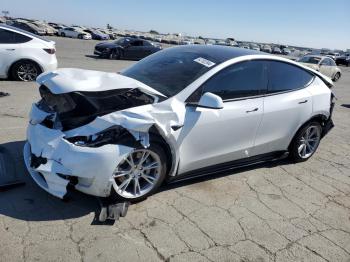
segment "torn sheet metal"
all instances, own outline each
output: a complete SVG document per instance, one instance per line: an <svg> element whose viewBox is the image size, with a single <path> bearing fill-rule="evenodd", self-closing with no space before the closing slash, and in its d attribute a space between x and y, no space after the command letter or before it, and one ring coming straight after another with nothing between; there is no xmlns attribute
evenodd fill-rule
<svg viewBox="0 0 350 262"><path fill-rule="evenodd" d="M78 182L75 186L76 189L85 193L102 197L110 195L114 170L118 165L134 148L122 145L107 144L100 147L83 147L71 143L66 139L78 136L91 136L114 126L120 126L128 130L144 147L148 147L150 143L149 131L151 127L156 127L160 134L167 142L172 152L173 162L169 175L174 175L178 160L178 150L176 140L179 133L170 126L182 126L185 118L185 105L174 98L170 98L160 103L138 106L96 117L92 122L77 128L66 131L46 127L40 123L50 114L40 109L37 104L33 104L27 134L28 142L24 149L25 162L31 175L38 185L50 193L62 199L66 193L67 186L70 182L69 177L73 176L78 178ZM99 88L103 89L128 88L140 88L150 93L157 94L155 90L142 84L137 81L120 75L93 71L91 75L87 75L86 70L63 69L42 75L38 79L38 84L44 84L53 92L91 91L95 91ZM37 167L33 167L30 160L32 154L48 160Z"/></svg>

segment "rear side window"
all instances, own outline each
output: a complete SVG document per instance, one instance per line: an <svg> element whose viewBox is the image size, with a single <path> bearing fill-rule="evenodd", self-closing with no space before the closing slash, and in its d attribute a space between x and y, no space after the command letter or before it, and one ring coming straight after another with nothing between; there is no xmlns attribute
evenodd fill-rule
<svg viewBox="0 0 350 262"><path fill-rule="evenodd" d="M215 75L202 85L202 93L209 92L213 93L219 96L224 100L234 99L247 97L251 96L255 96L265 92L267 86L266 73L266 63L263 61L248 61L232 65L222 70Z"/></svg>
<svg viewBox="0 0 350 262"><path fill-rule="evenodd" d="M29 37L21 34L19 34L8 30L2 29L0 28L0 44L18 44L27 42L33 39Z"/></svg>
<svg viewBox="0 0 350 262"><path fill-rule="evenodd" d="M301 68L294 65L282 62L274 61L270 61L268 68L269 73L268 82L268 93L274 93L295 90L302 88L309 84L312 80L314 76L310 73Z"/></svg>

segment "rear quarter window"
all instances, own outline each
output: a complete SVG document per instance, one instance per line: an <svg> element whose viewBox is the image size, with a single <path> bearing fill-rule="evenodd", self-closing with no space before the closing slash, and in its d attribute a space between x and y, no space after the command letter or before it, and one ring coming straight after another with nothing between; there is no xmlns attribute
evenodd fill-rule
<svg viewBox="0 0 350 262"><path fill-rule="evenodd" d="M17 44L29 42L29 41L33 39L29 37L15 32L0 28L0 44Z"/></svg>
<svg viewBox="0 0 350 262"><path fill-rule="evenodd" d="M303 88L309 84L313 80L314 76L310 73L303 69L297 66L288 63L276 61L270 61L268 68L268 93L275 93L295 90Z"/></svg>

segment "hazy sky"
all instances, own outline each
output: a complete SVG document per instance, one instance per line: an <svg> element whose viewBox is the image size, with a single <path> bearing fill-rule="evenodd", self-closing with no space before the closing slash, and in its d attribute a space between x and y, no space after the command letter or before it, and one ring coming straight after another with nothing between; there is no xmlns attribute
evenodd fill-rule
<svg viewBox="0 0 350 262"><path fill-rule="evenodd" d="M350 48L350 0L243 0L236 1L232 0L136 0L100 0L96 1L88 0L1 0L0 10L8 10L11 16L43 19L47 21L78 24L103 27L108 23L117 28L147 31L154 29L163 33L174 32L197 36L224 38L233 37L238 40L270 42L321 48L323 47L345 49Z"/></svg>

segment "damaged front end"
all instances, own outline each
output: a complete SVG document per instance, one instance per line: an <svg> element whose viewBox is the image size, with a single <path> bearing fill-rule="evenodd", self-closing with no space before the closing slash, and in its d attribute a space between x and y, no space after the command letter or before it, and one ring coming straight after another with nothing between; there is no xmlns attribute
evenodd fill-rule
<svg viewBox="0 0 350 262"><path fill-rule="evenodd" d="M24 158L28 171L39 186L57 197L62 198L66 195L68 184L83 193L104 197L109 196L113 181L113 175L119 163L137 148L149 146L149 129L154 126L166 137L171 141L171 129L169 123L179 123L178 115L174 114L172 106L165 106L158 102L165 99L150 88L135 80L120 75L91 71L98 85L83 89L77 86L77 79L85 82L89 79L80 79L87 74L85 70L78 71L73 69L75 79L71 79L73 84L72 89L67 86L68 81L63 82L62 75L73 74L64 68L62 73L58 71L40 76L37 81L40 85L40 93L42 98L39 102L32 105L29 125L27 131L27 142L24 148Z"/></svg>

